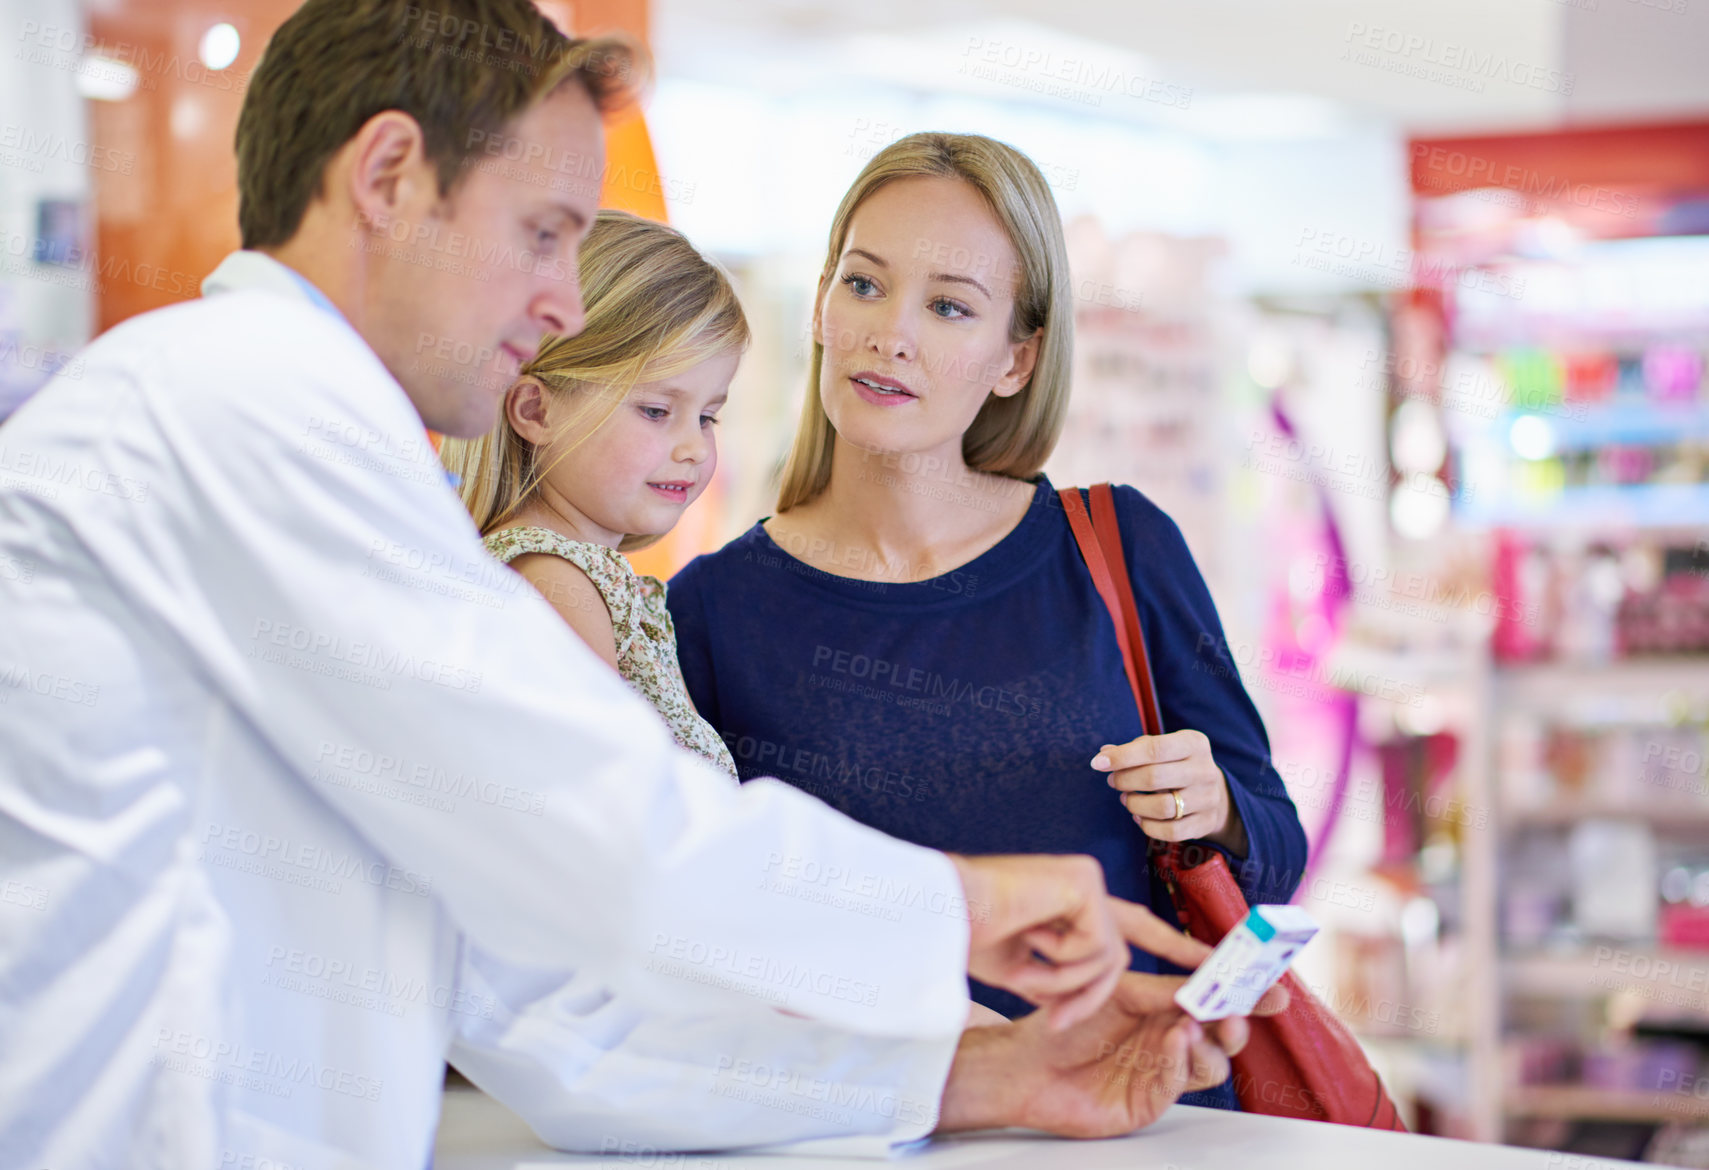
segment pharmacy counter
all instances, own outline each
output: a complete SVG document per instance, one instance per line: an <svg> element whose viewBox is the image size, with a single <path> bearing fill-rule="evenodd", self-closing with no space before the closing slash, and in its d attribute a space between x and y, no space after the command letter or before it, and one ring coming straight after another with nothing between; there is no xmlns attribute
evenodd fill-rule
<svg viewBox="0 0 1709 1170"><path fill-rule="evenodd" d="M1013 1170L1107 1170L1170 1166L1188 1170L1253 1170L1272 1167L1326 1170L1610 1170L1638 1164L1600 1158L1398 1134L1177 1105L1153 1125L1130 1137L1094 1142L1067 1141L1011 1132L939 1139L897 1161L911 1170L959 1170L987 1166ZM551 1165L609 1166L629 1170L850 1170L888 1163L828 1158L686 1155L637 1149L624 1157L577 1156L550 1151L507 1109L475 1090L447 1090L436 1149L435 1170L516 1170Z"/></svg>

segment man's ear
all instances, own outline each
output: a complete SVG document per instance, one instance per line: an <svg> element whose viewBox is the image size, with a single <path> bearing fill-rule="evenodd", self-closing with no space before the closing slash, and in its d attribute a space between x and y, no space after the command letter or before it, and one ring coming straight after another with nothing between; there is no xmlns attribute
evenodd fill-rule
<svg viewBox="0 0 1709 1170"><path fill-rule="evenodd" d="M1043 332L1041 328L1022 341L1009 344L1010 367L999 377L991 392L999 397L1008 397L1017 393L1027 384L1035 369Z"/></svg>
<svg viewBox="0 0 1709 1170"><path fill-rule="evenodd" d="M402 111L385 110L368 119L344 148L349 154L349 195L356 209L359 224L385 232L395 219L416 220L439 200L436 169L426 156L424 134L415 119Z"/></svg>
<svg viewBox="0 0 1709 1170"><path fill-rule="evenodd" d="M505 418L519 437L538 448L551 440L551 430L547 393L543 385L532 378L521 378L506 393L504 401Z"/></svg>

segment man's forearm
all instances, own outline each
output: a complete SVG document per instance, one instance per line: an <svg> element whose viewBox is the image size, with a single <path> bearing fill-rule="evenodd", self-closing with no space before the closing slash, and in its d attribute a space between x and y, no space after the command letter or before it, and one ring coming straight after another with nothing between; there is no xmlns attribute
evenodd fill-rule
<svg viewBox="0 0 1709 1170"><path fill-rule="evenodd" d="M1017 1058L1008 1028L1000 1027L972 1027L964 1030L943 1091L937 1134L1015 1125L1019 1116L1015 1107L1021 1086L1022 1066Z"/></svg>

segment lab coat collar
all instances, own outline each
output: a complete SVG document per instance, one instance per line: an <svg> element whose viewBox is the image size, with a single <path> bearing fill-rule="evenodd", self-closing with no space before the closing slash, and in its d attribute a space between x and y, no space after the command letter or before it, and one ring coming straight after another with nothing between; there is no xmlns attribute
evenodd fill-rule
<svg viewBox="0 0 1709 1170"><path fill-rule="evenodd" d="M231 253L202 281L201 292L204 298L226 292L260 289L309 303L329 313L341 322L348 324L347 320L325 294L302 274L265 254L254 250L239 250ZM460 484L460 476L445 469L446 482L456 489ZM436 449L438 440L430 438Z"/></svg>
<svg viewBox="0 0 1709 1170"><path fill-rule="evenodd" d="M202 281L201 292L204 297L224 292L258 288L308 302L344 320L343 315L322 291L304 276L288 266L259 251L239 250L231 253Z"/></svg>

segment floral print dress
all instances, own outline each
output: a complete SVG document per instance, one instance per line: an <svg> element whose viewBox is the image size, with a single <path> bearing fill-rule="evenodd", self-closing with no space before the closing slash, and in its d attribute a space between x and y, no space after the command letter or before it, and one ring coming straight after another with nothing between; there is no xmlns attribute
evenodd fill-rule
<svg viewBox="0 0 1709 1170"><path fill-rule="evenodd" d="M615 549L589 542L577 541L541 527L518 527L494 531L484 539L489 552L506 564L527 553L553 555L569 561L584 571L598 590L610 613L615 637L618 668L625 680L658 710L679 745L707 759L735 778L737 773L731 754L717 732L695 712L686 690L677 657L674 627L665 605L666 585L654 577L637 575L625 557Z"/></svg>

